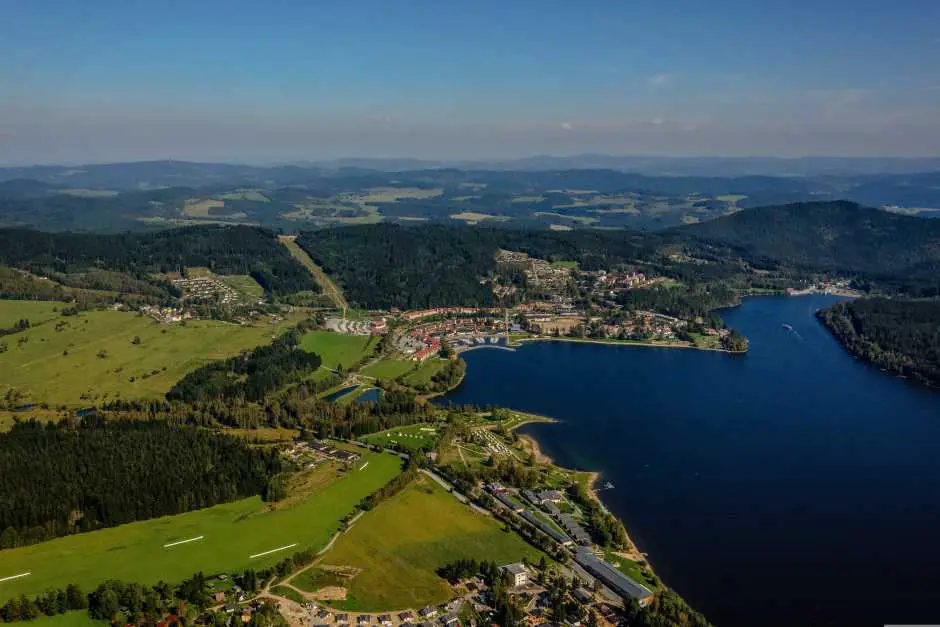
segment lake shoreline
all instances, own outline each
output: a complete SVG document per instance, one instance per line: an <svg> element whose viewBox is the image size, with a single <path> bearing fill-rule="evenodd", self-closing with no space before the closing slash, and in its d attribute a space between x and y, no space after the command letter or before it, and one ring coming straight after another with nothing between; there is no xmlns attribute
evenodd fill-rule
<svg viewBox="0 0 940 627"><path fill-rule="evenodd" d="M702 351L723 353L733 355L742 355L747 353L747 351L734 351L722 348L717 348L701 347L685 344L632 341L606 339L584 338L550 337L533 337L529 338L523 338L515 341L516 344L539 342L553 342L583 344L593 344L628 347L655 348L686 349Z"/></svg>
<svg viewBox="0 0 940 627"><path fill-rule="evenodd" d="M550 456L543 452L536 437L529 434L517 434L518 438L524 443L524 448L534 455L536 463L551 466L560 470L580 473L587 476L586 486L589 497L599 505L604 511L613 515L600 496L596 486L602 477L599 471L585 470L579 470L562 466L554 461ZM627 540L627 547L617 553L628 559L635 561L646 561L651 572L655 575L655 570L634 541L624 523L620 518L615 516L623 529ZM510 430L514 432L521 426L532 423L558 423L559 421L550 417L540 416L536 419L526 420L512 426Z"/></svg>
<svg viewBox="0 0 940 627"><path fill-rule="evenodd" d="M816 318L816 311L846 299L840 295L746 297L740 306L720 313L727 323L752 339L747 359L710 358L682 351L574 349L559 343L536 342L515 352L475 351L466 356L470 372L460 388L443 399L459 405L496 406L557 417L558 425L519 427L557 467L601 472L568 474L620 519L641 551L648 551L654 572L717 625L748 627L758 615L770 627L807 623L860 624L875 617L881 622L926 623L936 612L930 600L940 577L927 563L940 559L940 543L935 530L940 432L934 391L911 381L900 381L854 358ZM882 579L883 594L872 600L864 591L871 573L858 566L862 560L880 571L911 573L911 577ZM864 548L872 537L883 538L874 549ZM887 512L872 507L875 501L886 503ZM876 471L883 481L865 481ZM800 559L794 559L793 547L800 547ZM834 550L847 559L830 559ZM602 489L609 479L617 489Z"/></svg>

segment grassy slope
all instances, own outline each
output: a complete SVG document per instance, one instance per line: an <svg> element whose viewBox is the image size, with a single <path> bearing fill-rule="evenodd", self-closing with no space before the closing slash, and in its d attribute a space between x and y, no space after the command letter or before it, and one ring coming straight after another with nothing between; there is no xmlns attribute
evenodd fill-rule
<svg viewBox="0 0 940 627"><path fill-rule="evenodd" d="M50 301L4 300L0 302L0 328L10 328L19 320L24 318L29 320L33 326L59 316L62 309L69 306L65 303ZM8 344L11 339L16 340L8 336L7 340Z"/></svg>
<svg viewBox="0 0 940 627"><path fill-rule="evenodd" d="M56 322L51 321L23 333L6 337L8 351L0 355L0 367L4 374L0 387L0 394L9 386L30 393L30 401L44 401L54 404L82 405L90 402L79 397L86 392L92 395L129 398L155 397L163 394L188 372L212 360L220 359L271 341L288 324L245 326L213 321L189 321L187 325L163 325L130 312L94 311L60 319L68 324L62 331L55 331ZM0 311L6 310L10 301L0 301ZM130 343L135 336L142 338L139 346ZM100 349L107 352L107 358L96 357ZM19 337L28 337L27 344L18 344ZM156 369L158 374L142 378Z"/></svg>
<svg viewBox="0 0 940 627"><path fill-rule="evenodd" d="M74 582L89 590L108 578L152 584L160 580L173 582L181 580L200 570L207 573L228 572L246 568L267 566L303 548L323 546L338 527L339 521L352 512L359 501L385 484L400 471L400 459L393 455L368 453L363 458L370 463L365 470L358 470L362 464L354 465L348 473L294 507L266 511L260 499L255 497L194 512L124 525L109 529L71 536L17 549L0 551L0 577L31 571L30 577L0 583L0 603L13 596L38 594L50 586L61 587ZM250 555L298 542L297 547L260 558L249 559ZM204 540L165 549L163 544L204 535Z"/></svg>
<svg viewBox="0 0 940 627"><path fill-rule="evenodd" d="M320 286L324 294L328 296L335 306L340 309L344 309L349 306L340 289L328 276L323 270L316 265L310 257L296 242L296 236L280 236L279 239L288 249L293 256L309 271Z"/></svg>
<svg viewBox="0 0 940 627"><path fill-rule="evenodd" d="M346 368L356 363L370 350L374 343L372 336L359 336L347 335L326 331L311 331L303 336L301 345L305 350L319 354L323 361L323 365L331 369L341 365Z"/></svg>
<svg viewBox="0 0 940 627"><path fill-rule="evenodd" d="M513 533L504 532L497 521L471 510L426 477L421 477L418 481L362 517L347 534L343 535L324 557L324 563L332 565L348 565L363 569L349 584L350 598L335 605L350 610L389 610L420 607L445 601L451 596L448 585L434 573L438 567L457 559L467 557L494 560L503 563L520 560L524 556L538 560L538 552Z"/></svg>

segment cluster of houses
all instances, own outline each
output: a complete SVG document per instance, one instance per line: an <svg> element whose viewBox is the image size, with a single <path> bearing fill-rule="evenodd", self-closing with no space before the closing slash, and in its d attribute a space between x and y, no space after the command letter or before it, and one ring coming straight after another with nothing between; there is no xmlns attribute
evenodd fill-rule
<svg viewBox="0 0 940 627"><path fill-rule="evenodd" d="M220 281L211 277L192 277L194 278L177 279L173 281L173 285L181 289L185 298L192 300L216 300L222 304L237 304L240 300L240 294L231 287Z"/></svg>
<svg viewBox="0 0 940 627"><path fill-rule="evenodd" d="M652 282L641 272L607 272L602 270L595 272L586 272L581 274L586 278L594 280L593 290L595 294L603 294L612 295L633 289L644 287Z"/></svg>
<svg viewBox="0 0 940 627"><path fill-rule="evenodd" d="M530 285L545 291L563 291L571 284L572 275L570 267L562 265L555 265L545 260L533 258L523 252L503 250L499 250L496 255L496 261L500 264L516 266L521 269Z"/></svg>
<svg viewBox="0 0 940 627"><path fill-rule="evenodd" d="M442 613L437 607L431 606L426 607L416 612L409 610L395 613L375 614L359 614L355 615L341 611L334 611L324 607L319 607L316 602L310 601L305 606L314 627L392 627L398 625L421 627L458 627L459 619L456 613L461 601L457 600L445 606L446 611Z"/></svg>
<svg viewBox="0 0 940 627"><path fill-rule="evenodd" d="M400 313L399 317L404 321L409 322L429 317L438 316L472 315L484 313L498 313L499 310L494 308L472 307L436 307L427 309L407 311Z"/></svg>
<svg viewBox="0 0 940 627"><path fill-rule="evenodd" d="M317 441L301 441L294 444L286 453L289 458L295 461L300 461L305 455L312 454L322 458L330 459L346 463L352 463L359 460L361 456L357 453L340 449L326 443Z"/></svg>
<svg viewBox="0 0 940 627"><path fill-rule="evenodd" d="M167 324L172 323L177 323L192 318L192 313L183 309L171 307L159 307L147 305L142 305L139 310L142 314L150 317L159 322Z"/></svg>

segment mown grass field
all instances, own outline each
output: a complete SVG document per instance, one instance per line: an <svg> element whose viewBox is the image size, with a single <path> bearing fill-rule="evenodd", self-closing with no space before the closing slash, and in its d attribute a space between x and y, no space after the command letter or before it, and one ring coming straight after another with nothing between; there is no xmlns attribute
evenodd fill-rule
<svg viewBox="0 0 940 627"><path fill-rule="evenodd" d="M360 518L350 531L341 537L323 559L324 564L356 567L363 570L348 583L348 600L331 603L338 607L354 611L417 608L446 601L451 595L448 584L435 574L436 569L456 559L469 557L506 563L527 558L538 560L540 553L512 532L503 531L500 523L462 504L427 477L422 476L414 483Z"/></svg>
<svg viewBox="0 0 940 627"><path fill-rule="evenodd" d="M391 359L380 361L370 365L362 370L363 374L382 380L392 380L408 372L415 366L415 362L407 360Z"/></svg>
<svg viewBox="0 0 940 627"><path fill-rule="evenodd" d="M128 524L113 528L61 538L36 545L0 552L0 579L29 571L31 576L0 583L0 603L19 594L35 595L50 587L62 587L75 582L88 592L104 580L113 579L151 584L158 581L177 582L200 570L207 574L237 571L250 567L263 568L301 549L322 547L338 528L340 520L349 515L363 498L380 488L400 472L401 462L397 455L364 453L362 462L353 465L337 479L294 506L270 510L256 497L184 514ZM164 544L204 535L202 540L164 549ZM295 543L294 547L256 559L249 556ZM358 470L367 461L368 467Z"/></svg>
<svg viewBox="0 0 940 627"><path fill-rule="evenodd" d="M0 385L0 395L10 387L28 393L28 401L77 406L113 398L160 397L188 372L210 361L222 359L273 340L290 322L245 326L215 321L190 321L184 326L177 324L164 325L134 313L107 310L84 312L77 316L61 317L24 332L3 338L8 348L0 357L0 370L4 371ZM19 301L0 301L0 312L21 309ZM131 343L136 336L140 338L140 344Z"/></svg>
<svg viewBox="0 0 940 627"><path fill-rule="evenodd" d="M334 369L341 364L346 369L356 363L369 353L377 340L370 336L358 336L348 335L327 331L310 331L303 336L301 343L302 349L319 354L325 367Z"/></svg>
<svg viewBox="0 0 940 627"><path fill-rule="evenodd" d="M434 424L417 424L403 427L398 427L364 436L358 439L367 443L385 447L395 444L413 450L428 450L432 449L440 437L440 430Z"/></svg>
<svg viewBox="0 0 940 627"><path fill-rule="evenodd" d="M441 358L430 358L423 362L417 370L408 374L402 381L406 384L416 385L429 383L432 377L443 369L446 364L446 360Z"/></svg>

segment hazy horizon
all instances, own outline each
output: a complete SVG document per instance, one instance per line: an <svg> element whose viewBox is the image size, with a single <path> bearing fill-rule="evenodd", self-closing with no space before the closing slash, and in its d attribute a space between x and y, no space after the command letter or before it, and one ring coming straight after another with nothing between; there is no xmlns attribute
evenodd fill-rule
<svg viewBox="0 0 940 627"><path fill-rule="evenodd" d="M726 0L718 3L599 0L585 7L551 0L459 5L422 0L398 6L377 0L267 3L177 2L155 5L103 0L87 6L59 0L0 1L6 31L0 43L0 163L8 165L106 163L170 159L209 162L264 164L356 158L494 160L543 155L607 154L676 157L930 157L940 155L940 3L924 0L899 0L889 5L873 0L835 0L811 7L766 0Z"/></svg>

